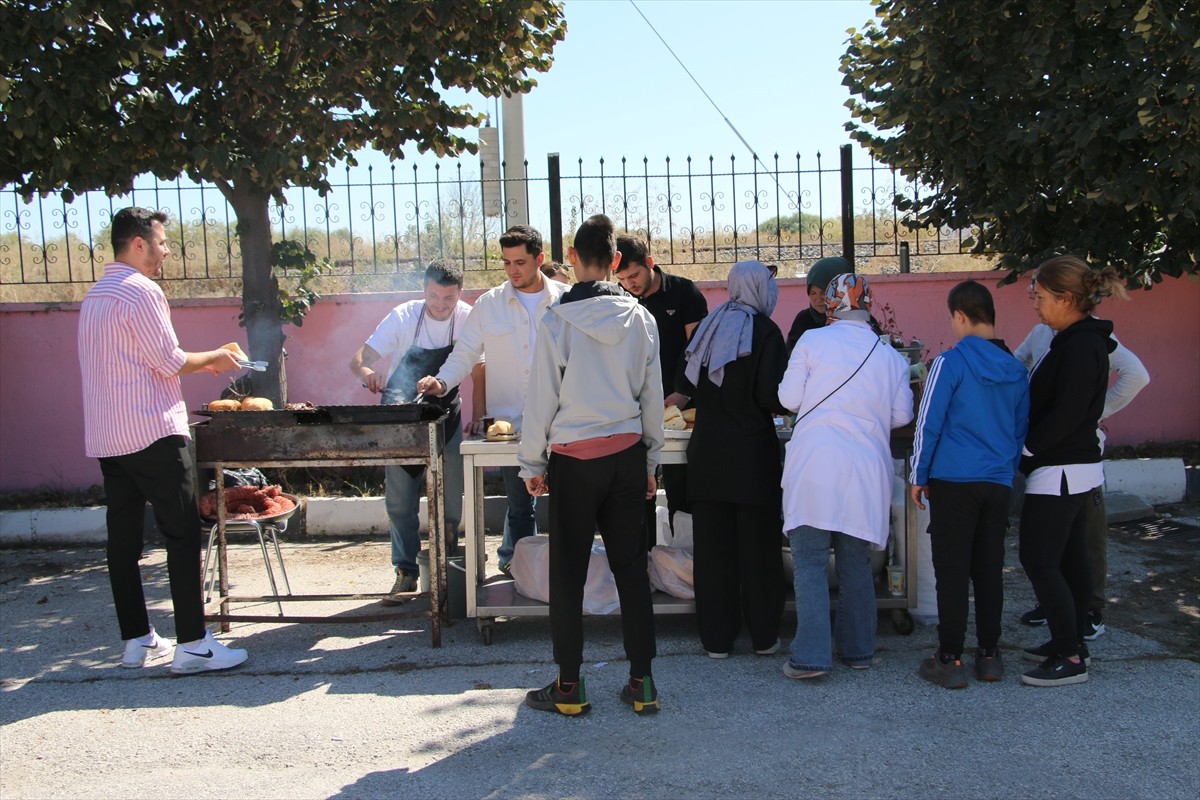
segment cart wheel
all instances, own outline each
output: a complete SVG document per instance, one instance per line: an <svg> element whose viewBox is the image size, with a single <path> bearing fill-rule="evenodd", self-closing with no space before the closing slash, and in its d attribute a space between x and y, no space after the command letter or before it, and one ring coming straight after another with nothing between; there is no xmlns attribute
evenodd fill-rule
<svg viewBox="0 0 1200 800"><path fill-rule="evenodd" d="M477 628L481 636L482 642L489 647L492 643L494 626L494 619L477 618Z"/></svg>
<svg viewBox="0 0 1200 800"><path fill-rule="evenodd" d="M893 609L891 614L893 627L896 633L907 636L912 634L915 629L915 622L909 611L905 609Z"/></svg>

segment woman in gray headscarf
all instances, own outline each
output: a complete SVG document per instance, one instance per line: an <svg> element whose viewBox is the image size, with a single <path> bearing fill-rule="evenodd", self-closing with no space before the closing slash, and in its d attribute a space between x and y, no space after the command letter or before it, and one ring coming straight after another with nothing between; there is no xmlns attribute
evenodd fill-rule
<svg viewBox="0 0 1200 800"><path fill-rule="evenodd" d="M769 318L779 297L773 269L756 260L736 263L728 277L729 300L701 322L685 352L685 367L677 389L694 398L696 421L688 446L688 498L692 505L695 550L694 573L698 625L702 646L712 658L724 658L730 653L744 620L756 652L765 655L776 653L784 599L782 570L781 477L780 449L772 416L785 413L776 391L787 365L786 345L779 327Z"/></svg>

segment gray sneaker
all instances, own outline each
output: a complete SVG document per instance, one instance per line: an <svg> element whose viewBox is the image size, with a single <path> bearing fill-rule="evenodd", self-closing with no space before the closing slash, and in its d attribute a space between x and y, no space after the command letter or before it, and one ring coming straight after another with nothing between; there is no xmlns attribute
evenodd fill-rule
<svg viewBox="0 0 1200 800"><path fill-rule="evenodd" d="M962 689L967 687L968 683L966 672L960 659L955 659L948 663L941 663L940 653L935 653L921 662L917 672L920 677L934 684L947 689Z"/></svg>
<svg viewBox="0 0 1200 800"><path fill-rule="evenodd" d="M975 655L974 670L976 679L983 682L996 682L1002 680L1004 673L1004 667L1001 655L998 649L986 650L977 647Z"/></svg>
<svg viewBox="0 0 1200 800"><path fill-rule="evenodd" d="M401 605L412 599L411 594L417 591L418 581L418 576L397 569L395 581L387 596L380 600L381 604L387 606L396 606Z"/></svg>

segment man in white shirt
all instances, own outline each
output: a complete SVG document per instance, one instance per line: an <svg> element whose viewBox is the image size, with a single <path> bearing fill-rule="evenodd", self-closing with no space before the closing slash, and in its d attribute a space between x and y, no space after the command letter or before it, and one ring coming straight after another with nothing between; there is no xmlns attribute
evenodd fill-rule
<svg viewBox="0 0 1200 800"><path fill-rule="evenodd" d="M352 374L370 391L381 395L382 404L397 404L415 401L419 377L438 368L447 360L472 308L460 299L463 286L463 272L457 265L434 261L426 268L423 299L406 302L392 309L349 363ZM416 559L420 549L418 514L420 498L424 489L424 467L392 465L385 467L385 499L390 528L392 564L396 574L392 589L381 602L387 606L403 603L417 587L419 571ZM446 530L457 533L462 508L463 472L460 450L463 429L456 390L438 401L449 412L445 420L444 487ZM378 371L382 360L389 363L387 371Z"/></svg>
<svg viewBox="0 0 1200 800"><path fill-rule="evenodd" d="M508 280L478 298L464 324L453 351L435 376L427 375L418 382L418 389L428 396L442 396L459 385L482 355L486 360L486 414L498 420L507 420L520 432L538 325L543 315L569 287L565 284L545 278L540 269L544 259L541 234L529 226L519 225L509 229L499 239L504 267ZM500 570L508 574L516 541L536 533L535 502L515 466L501 468L508 501L503 540L498 552ZM480 432L474 422L469 428L472 433ZM482 418L483 412L475 411L475 418Z"/></svg>
<svg viewBox="0 0 1200 800"><path fill-rule="evenodd" d="M1094 640L1106 632L1102 617L1105 600L1107 569L1107 539L1108 527L1103 485L1095 488L1087 505L1087 525L1086 546L1091 567L1093 593L1084 639ZM1117 347L1109 356L1110 374L1116 377L1106 394L1101 422L1129 404L1150 381L1150 376L1137 356L1112 335ZM1031 371L1048 351L1055 332L1047 324L1036 324L1013 354ZM1038 626L1047 624L1040 605L1022 615L1021 620L1025 625ZM1102 452L1106 441L1103 431L1098 428L1097 433Z"/></svg>

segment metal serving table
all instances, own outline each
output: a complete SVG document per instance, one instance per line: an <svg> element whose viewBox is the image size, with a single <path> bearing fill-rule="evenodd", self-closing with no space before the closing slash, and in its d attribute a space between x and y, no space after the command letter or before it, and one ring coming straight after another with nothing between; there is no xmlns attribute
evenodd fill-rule
<svg viewBox="0 0 1200 800"><path fill-rule="evenodd" d="M483 469L487 467L517 466L517 442L489 442L477 437L463 439L460 450L463 458L465 507L466 563L475 567L472 581L469 566L466 584L466 610L468 618L474 618L484 643L491 644L494 620L498 616L549 616L549 604L520 595L511 580L497 580L485 584L485 573ZM893 624L898 632L908 634L914 629L910 610L916 607L917 555L916 538L917 510L909 495L906 479L904 530L895 531L895 560L904 570L904 594L891 596L886 585L877 588L877 607L891 611ZM685 464L689 433L669 431L660 457L663 464ZM655 614L694 614L696 604L655 590L651 595ZM894 430L891 440L893 458L907 458L912 445L912 427ZM790 439L790 430L780 431L781 442ZM788 599L786 609L794 611L794 600Z"/></svg>
<svg viewBox="0 0 1200 800"><path fill-rule="evenodd" d="M430 598L430 611L385 612L367 615L311 616L230 614L230 602L271 602L379 599L385 594L280 594L256 597L230 596L226 533L225 489L223 480L217 479L217 561L220 613L206 615L208 620L219 621L224 632L232 621L332 623L431 617L432 646L440 647L442 620L447 619L446 558L443 485L444 410L424 403L392 406L336 406L292 411L218 412L208 421L192 425L197 465L214 469L219 477L225 467L308 467L412 465L425 466L432 576L429 593L414 592L411 596Z"/></svg>

